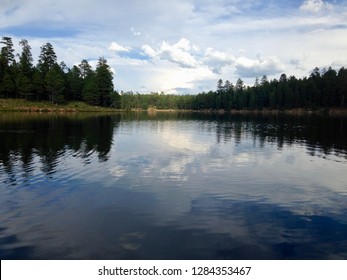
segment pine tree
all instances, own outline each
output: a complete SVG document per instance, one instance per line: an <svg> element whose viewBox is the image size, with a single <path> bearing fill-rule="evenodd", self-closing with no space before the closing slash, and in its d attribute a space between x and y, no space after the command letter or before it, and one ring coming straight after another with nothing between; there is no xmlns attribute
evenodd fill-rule
<svg viewBox="0 0 347 280"><path fill-rule="evenodd" d="M47 43L41 47L41 54L40 52L38 63L36 68L40 74L41 81L39 81L39 77L35 77L37 78L37 84L41 84L43 83L45 91L44 91L43 95L53 103L56 101L54 99L55 95L55 91L51 91L51 87L53 82L52 80L52 76L56 76L57 77L56 73L57 69L55 65L57 64L57 57L54 50L53 46L49 43ZM53 67L55 67L55 71L54 69L50 74L50 76L47 80L46 77L49 72ZM57 84L61 82L57 81Z"/></svg>
<svg viewBox="0 0 347 280"><path fill-rule="evenodd" d="M19 43L22 47L22 52L19 56L18 72L19 72L16 78L16 82L17 88L20 94L26 98L34 94L34 89L32 81L34 68L33 70L33 60L31 52L31 48L27 40L23 39Z"/></svg>
<svg viewBox="0 0 347 280"><path fill-rule="evenodd" d="M1 49L1 70L4 71L9 67L15 62L15 58L13 46L12 38L8 37L2 37L2 41L0 43L4 45Z"/></svg>
<svg viewBox="0 0 347 280"><path fill-rule="evenodd" d="M8 37L3 37L0 43L4 45L1 49L0 56L0 94L6 97L11 97L15 96L16 91L15 80L15 58L12 40L12 38Z"/></svg>
<svg viewBox="0 0 347 280"><path fill-rule="evenodd" d="M110 67L107 63L107 61L104 57L100 57L99 60L96 70L96 81L98 89L99 99L99 105L103 106L105 107L110 105L110 96L113 91L113 75Z"/></svg>
<svg viewBox="0 0 347 280"><path fill-rule="evenodd" d="M53 47L50 43L47 43L41 47L41 51L37 67L43 74L45 76L48 72L55 64L57 61L57 57Z"/></svg>
<svg viewBox="0 0 347 280"><path fill-rule="evenodd" d="M90 75L93 71L92 70L92 68L89 64L87 60L83 59L79 65L78 66L80 70L80 77L83 79L87 78L89 74Z"/></svg>

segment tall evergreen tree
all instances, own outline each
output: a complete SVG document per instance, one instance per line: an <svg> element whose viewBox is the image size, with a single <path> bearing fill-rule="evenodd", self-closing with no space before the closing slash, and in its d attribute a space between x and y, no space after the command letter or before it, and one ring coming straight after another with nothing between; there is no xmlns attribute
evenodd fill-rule
<svg viewBox="0 0 347 280"><path fill-rule="evenodd" d="M51 43L47 43L41 47L41 53L40 53L37 67L43 73L44 77L48 72L55 64L57 61L57 57L53 47Z"/></svg>
<svg viewBox="0 0 347 280"><path fill-rule="evenodd" d="M98 89L99 97L99 105L104 106L109 106L110 104L110 96L112 92L113 94L113 75L110 67L107 63L107 61L104 57L100 57L99 60L96 70L96 80Z"/></svg>
<svg viewBox="0 0 347 280"><path fill-rule="evenodd" d="M18 76L17 74L16 81L17 89L21 95L22 95L26 98L29 96L33 95L33 94L34 89L32 81L34 68L33 70L33 60L31 52L31 48L27 40L23 39L19 43L22 47L22 51L20 55L19 54L18 72Z"/></svg>
<svg viewBox="0 0 347 280"><path fill-rule="evenodd" d="M51 43L47 43L41 47L41 54L40 52L38 63L36 68L40 75L36 75L36 79L35 83L38 85L44 85L44 90L45 88L44 94L51 102L55 102L54 98L55 94L51 90L52 76L58 76L56 75L57 69L56 65L57 63L57 57L53 47ZM50 77L46 80L46 75L47 77L48 73L54 66L55 69L50 73ZM49 81L48 83L46 82Z"/></svg>
<svg viewBox="0 0 347 280"><path fill-rule="evenodd" d="M15 57L12 39L11 37L5 37L2 37L2 41L0 43L4 45L1 49L1 66L3 70L12 65L15 61Z"/></svg>
<svg viewBox="0 0 347 280"><path fill-rule="evenodd" d="M22 51L20 55L19 56L19 70L28 76L31 76L33 71L33 59L31 51L31 47L26 39L24 39L19 42L19 43L22 48Z"/></svg>
<svg viewBox="0 0 347 280"><path fill-rule="evenodd" d="M223 90L223 80L221 79L219 79L217 83L217 93L220 94Z"/></svg>
<svg viewBox="0 0 347 280"><path fill-rule="evenodd" d="M235 109L242 109L244 108L246 104L245 103L245 99L244 92L245 86L243 80L240 78L239 78L236 83L235 88Z"/></svg>
<svg viewBox="0 0 347 280"><path fill-rule="evenodd" d="M89 64L87 60L83 59L79 65L78 66L80 70L80 75L82 79L84 79L88 77L92 72L92 68Z"/></svg>
<svg viewBox="0 0 347 280"><path fill-rule="evenodd" d="M0 94L6 97L11 97L15 96L16 91L15 82L15 58L13 46L12 38L4 36L0 42L3 45L1 49L0 56Z"/></svg>

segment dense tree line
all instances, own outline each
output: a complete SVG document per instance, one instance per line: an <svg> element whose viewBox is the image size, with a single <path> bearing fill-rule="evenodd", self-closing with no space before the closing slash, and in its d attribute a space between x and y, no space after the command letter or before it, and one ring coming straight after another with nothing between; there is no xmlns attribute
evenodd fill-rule
<svg viewBox="0 0 347 280"><path fill-rule="evenodd" d="M103 106L109 106L113 104L117 98L116 94L113 89L113 76L110 68L105 58L100 56L96 69L92 69L87 60L82 60L80 64L71 68L67 67L63 61L59 65L57 61L57 56L52 45L48 42L42 46L37 65L33 64L33 59L30 46L27 40L23 39L19 43L22 49L20 54L15 55L13 45L12 38L8 37L3 37L1 42L2 46L0 54L0 97L7 98L21 98L33 100L48 100L54 104L75 100L84 101L92 105Z"/></svg>
<svg viewBox="0 0 347 280"><path fill-rule="evenodd" d="M92 105L103 106L111 106L125 110L154 108L161 109L219 110L228 110L256 109L261 110L265 108L276 109L309 108L330 108L334 107L347 108L347 69L342 68L338 71L331 68L327 70L315 68L309 77L305 77L301 79L283 74L277 79L269 81L265 74L261 79L257 78L253 86L246 86L243 80L239 78L235 85L228 81L219 80L215 91L204 92L196 95L166 95L162 93L141 94L130 92L123 92L119 94L113 90L112 72L105 58L101 57L95 71L89 64L87 60L82 60L80 64L69 69L62 61L59 65L52 45L48 43L42 46L37 65L34 66L30 46L27 40L20 40L22 51L15 60L15 56L11 37L3 37L1 42L2 46L0 54L0 97L9 98L21 98L39 100L48 100L54 103L62 103L66 101L77 100L84 101Z"/></svg>
<svg viewBox="0 0 347 280"><path fill-rule="evenodd" d="M261 110L265 108L284 110L282 109L305 108L313 109L324 108L347 108L347 69L341 68L338 72L332 68L320 70L319 68L315 68L310 76L302 79L298 79L292 75L288 78L286 74L282 74L278 80L276 79L269 81L265 75L259 80L257 77L253 86L246 86L242 79L238 79L235 85L228 81L223 82L220 78L217 84L217 90L204 93L200 93L196 95L165 95L162 93L153 93L145 95L131 92L121 93L120 105L121 109L146 109L150 107L154 107L158 109L182 109L205 110L238 110L247 109L252 110L256 109Z"/></svg>

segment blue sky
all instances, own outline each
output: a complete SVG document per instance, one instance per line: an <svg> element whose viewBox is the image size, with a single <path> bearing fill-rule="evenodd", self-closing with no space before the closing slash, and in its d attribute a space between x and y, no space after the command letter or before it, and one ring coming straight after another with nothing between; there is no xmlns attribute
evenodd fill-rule
<svg viewBox="0 0 347 280"><path fill-rule="evenodd" d="M32 48L34 58L38 57L41 45L51 41L55 49L59 61L63 61L70 67L86 58L94 66L99 57L103 56L107 59L115 74L115 88L119 90L139 92L163 91L167 93L196 93L216 88L218 78L235 83L240 76L247 84L253 84L256 77L266 74L270 79L277 78L283 73L298 77L308 76L315 66L339 68L347 65L347 1L327 0L256 1L248 0L177 0L155 1L133 0L126 1L110 0L58 0L0 0L0 31L3 36L12 36L16 49L20 51L18 44L20 39L27 39Z"/></svg>

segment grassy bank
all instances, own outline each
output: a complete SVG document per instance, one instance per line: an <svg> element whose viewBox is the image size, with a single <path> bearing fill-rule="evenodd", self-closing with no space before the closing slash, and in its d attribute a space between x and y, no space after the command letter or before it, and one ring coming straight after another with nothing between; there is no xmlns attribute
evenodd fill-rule
<svg viewBox="0 0 347 280"><path fill-rule="evenodd" d="M47 101L31 101L20 99L0 99L0 111L36 112L73 112L115 112L124 111L124 110L94 106L89 105L84 102L76 101L69 102L65 104L55 105ZM315 110L299 108L298 109L278 110L273 109L253 110L246 109L242 110L232 110L228 113L237 114L276 114L283 113L295 115L317 114L334 115L340 115L347 116L347 109L335 108L317 109ZM147 110L139 109L133 109L130 111L146 111L150 114L155 114L158 112L194 112L194 110L161 109L157 109L151 107ZM223 114L228 112L223 110L199 110L196 112L215 113Z"/></svg>
<svg viewBox="0 0 347 280"><path fill-rule="evenodd" d="M20 99L0 99L0 111L12 111L35 112L113 112L117 111L116 109L108 108L93 106L87 104L83 102L75 101L64 104L58 105L53 104L47 101L31 101Z"/></svg>

